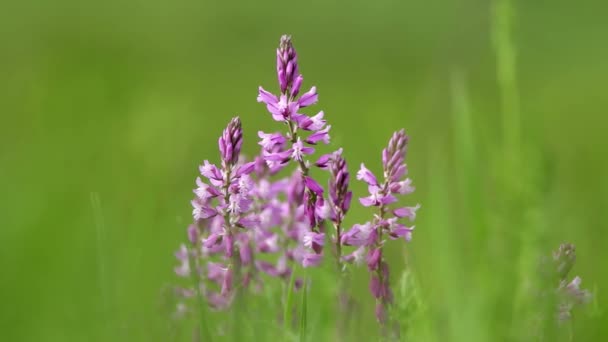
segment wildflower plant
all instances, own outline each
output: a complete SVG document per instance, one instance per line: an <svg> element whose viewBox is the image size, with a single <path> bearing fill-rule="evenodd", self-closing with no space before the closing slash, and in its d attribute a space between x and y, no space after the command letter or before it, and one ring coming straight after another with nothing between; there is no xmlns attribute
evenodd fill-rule
<svg viewBox="0 0 608 342"><path fill-rule="evenodd" d="M362 163L356 179L366 182L368 186L369 196L359 198L359 202L366 207L376 207L377 211L372 220L362 224L356 224L341 237L341 243L346 246L358 246L356 250L344 258L348 261L362 262L364 257L371 275L369 288L372 294L376 299L376 316L379 322L384 323L387 319L387 307L393 301L393 296L389 281L390 273L388 264L382 255L386 237L390 239L403 239L407 242L411 240L414 227L409 227L399 221L403 218L415 220L416 212L420 206L408 207L390 207L398 202L397 196L410 194L415 191L410 178L404 178L408 172L405 160L407 150L408 138L403 129L394 133L387 146L382 153L383 179L379 181L375 174Z"/></svg>
<svg viewBox="0 0 608 342"><path fill-rule="evenodd" d="M214 309L226 309L248 289L259 290L274 278L292 279L295 265L315 267L324 263L324 250L329 240L338 273L342 273L349 264L360 264L365 260L371 273L370 289L377 302L376 317L384 324L392 297L389 281L389 265L383 253L386 238L411 241L413 228L401 223L402 219L414 220L418 207L399 207L397 197L415 191L407 174L406 157L408 138L403 129L394 133L382 154L383 178L379 179L362 164L356 178L367 183L369 194L358 199L362 206L377 208L371 221L345 229L345 219L351 208L353 194L349 187L350 175L342 147L313 161L316 144L330 144L330 128L321 111L311 115L301 112L318 102L317 88L313 86L306 92L300 92L304 79L299 70L298 57L290 36L282 36L276 54L278 94L259 87L257 101L264 104L272 119L282 124L284 131L258 132L260 153L249 161L240 154L244 139L240 120L237 116L230 121L218 140L220 159L219 167L205 159L200 167L192 202L194 223L188 227L188 244L182 244L176 255L180 263L175 269L176 275L193 279L193 286L179 289L179 294L186 300L196 296ZM330 177L326 188L318 181L320 172L327 172ZM183 302L179 304L182 312L187 310ZM295 287L301 287L301 280L296 280Z"/></svg>
<svg viewBox="0 0 608 342"><path fill-rule="evenodd" d="M582 280L578 275L568 281L568 275L574 264L576 259L575 248L573 244L565 243L560 245L558 249L554 251L552 257L553 265L552 274L557 284L557 318L560 323L570 320L572 316L572 311L575 306L580 306L588 303L591 299L592 295L588 290L582 289L580 287Z"/></svg>

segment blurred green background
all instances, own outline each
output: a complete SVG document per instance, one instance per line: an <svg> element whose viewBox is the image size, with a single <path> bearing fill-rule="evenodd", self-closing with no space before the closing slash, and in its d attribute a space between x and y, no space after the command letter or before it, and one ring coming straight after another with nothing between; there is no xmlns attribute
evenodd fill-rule
<svg viewBox="0 0 608 342"><path fill-rule="evenodd" d="M176 338L163 297L168 287L175 283L173 250L184 240L197 166L204 159L217 159L216 139L232 115L239 114L245 126L245 153L256 153L257 131L280 129L256 98L258 85L276 90L274 50L282 33L292 33L306 87L317 85L321 100L314 110L323 109L332 127L333 148L343 146L353 174L362 160L375 171L380 169L380 152L393 131L404 126L411 138L408 162L417 191L405 201L422 205L411 244L393 243L390 248L395 284L403 271L404 259L416 280L421 310L407 321L415 340L461 341L527 340L519 313L526 308L526 280L534 275L537 260L566 240L576 245L578 260L571 275L581 275L584 287L595 291L594 302L576 313L570 331L576 340L597 341L608 335L608 322L604 298L608 297L607 247L608 163L606 156L608 53L605 3L577 5L570 1L515 1L513 16L494 14L492 1L325 1L285 2L133 1L80 2L63 1L4 3L0 12L0 242L0 340L9 341L168 341ZM356 337L364 341L376 339L372 300L367 289L366 269L354 270L352 290L363 304ZM313 296L309 296L311 320L319 340L331 340L333 304ZM372 213L356 205L348 223L362 222ZM331 276L324 272L312 284L331 284ZM354 192L361 196L366 189L356 182ZM262 313L271 321L277 313Z"/></svg>

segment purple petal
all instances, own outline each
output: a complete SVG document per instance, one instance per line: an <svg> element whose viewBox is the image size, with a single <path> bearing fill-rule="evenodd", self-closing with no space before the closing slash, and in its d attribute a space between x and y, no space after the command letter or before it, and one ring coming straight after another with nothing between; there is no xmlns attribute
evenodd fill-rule
<svg viewBox="0 0 608 342"><path fill-rule="evenodd" d="M181 262L180 266L178 266L174 268L174 272L177 273L175 274L181 277L186 277L190 275L190 269L189 264L187 259Z"/></svg>
<svg viewBox="0 0 608 342"><path fill-rule="evenodd" d="M352 191L348 191L345 196L344 200L342 204L342 208L341 208L343 212L344 213L346 214L349 210L351 204L352 196L353 195Z"/></svg>
<svg viewBox="0 0 608 342"><path fill-rule="evenodd" d="M364 246L360 246L360 247L351 253L343 256L342 260L349 263L361 264L364 259L366 250Z"/></svg>
<svg viewBox="0 0 608 342"><path fill-rule="evenodd" d="M292 153L291 156L294 160L301 161L303 160L303 155L308 155L314 153L314 148L310 147L305 147L299 137L298 139L292 146L292 150L291 148Z"/></svg>
<svg viewBox="0 0 608 342"><path fill-rule="evenodd" d="M240 177L240 176L249 174L254 170L255 166L255 162L250 162L245 164L244 164L239 167L236 172L235 177Z"/></svg>
<svg viewBox="0 0 608 342"><path fill-rule="evenodd" d="M376 305L375 312L376 318L379 323L383 324L386 322L387 318L386 309L383 304L382 301L378 301L378 302Z"/></svg>
<svg viewBox="0 0 608 342"><path fill-rule="evenodd" d="M273 133L267 134L259 130L258 135L262 140L258 143L258 144L262 146L265 150L270 151L276 146L282 146L286 143L286 139L282 134L278 133Z"/></svg>
<svg viewBox="0 0 608 342"><path fill-rule="evenodd" d="M411 241L412 236L412 232L414 228L415 227L407 227L404 225L400 224L396 224L394 229L389 233L389 236L393 239L395 239L403 237L407 242Z"/></svg>
<svg viewBox="0 0 608 342"><path fill-rule="evenodd" d="M279 152L273 153L264 151L263 156L266 161L285 163L289 160L294 151L293 149L288 149L290 150Z"/></svg>
<svg viewBox="0 0 608 342"><path fill-rule="evenodd" d="M313 145L320 141L321 141L325 144L329 144L330 138L329 133L328 133L331 127L331 126L328 125L325 129L321 130L318 131L310 135L306 140L306 142Z"/></svg>
<svg viewBox="0 0 608 342"><path fill-rule="evenodd" d="M256 217L243 217L238 220L236 224L238 227L252 229L252 228L256 228L258 227L260 223L260 219Z"/></svg>
<svg viewBox="0 0 608 342"><path fill-rule="evenodd" d="M357 173L356 179L361 180L365 181L368 185L378 186L378 182L375 175L368 169L365 167L364 163L362 163L360 169Z"/></svg>
<svg viewBox="0 0 608 342"><path fill-rule="evenodd" d="M309 155L314 153L315 149L311 147L307 147L305 146L301 148L301 152L304 154Z"/></svg>
<svg viewBox="0 0 608 342"><path fill-rule="evenodd" d="M212 262L208 262L207 265L207 278L219 284L220 283L222 282L225 275L227 271L227 268L221 264Z"/></svg>
<svg viewBox="0 0 608 342"><path fill-rule="evenodd" d="M319 196L322 196L324 191L323 189L315 180L308 176L307 175L304 179L305 186Z"/></svg>
<svg viewBox="0 0 608 342"><path fill-rule="evenodd" d="M312 248L314 249L314 245L320 246L324 246L325 234L323 233L308 232L303 235L302 241L305 247Z"/></svg>
<svg viewBox="0 0 608 342"><path fill-rule="evenodd" d="M214 187L207 184L203 182L200 178L201 177L197 177L196 182L198 186L198 188L193 191L200 199L205 200L212 198L217 197L221 195L221 192Z"/></svg>
<svg viewBox="0 0 608 342"><path fill-rule="evenodd" d="M303 255L302 262L302 266L306 268L309 267L314 267L319 265L322 260L322 255L313 253L307 253Z"/></svg>
<svg viewBox="0 0 608 342"><path fill-rule="evenodd" d="M293 98L297 96L299 92L303 79L302 75L298 75L294 81L291 90L291 97Z"/></svg>
<svg viewBox="0 0 608 342"><path fill-rule="evenodd" d="M193 215L194 219L198 220L201 219L207 219L215 216L218 214L216 210L215 209L208 206L207 204L203 203L198 199L195 199L191 201L193 208Z"/></svg>
<svg viewBox="0 0 608 342"><path fill-rule="evenodd" d="M371 250L368 254L367 261L368 267L370 271L375 270L378 268L380 259L381 259L381 252L380 248L378 248Z"/></svg>
<svg viewBox="0 0 608 342"><path fill-rule="evenodd" d="M326 122L327 121L323 119L324 115L324 111L320 111L318 114L310 118L311 122L311 123L308 127L307 126L308 130L316 131L321 129L325 126Z"/></svg>
<svg viewBox="0 0 608 342"><path fill-rule="evenodd" d="M222 180L222 175L218 168L214 165L208 162L208 160L204 160L204 164L199 167L200 174L207 178L211 180L215 180L220 181Z"/></svg>
<svg viewBox="0 0 608 342"><path fill-rule="evenodd" d="M279 68L277 75L278 75L278 79L281 90L281 92L285 92L287 90L287 86L288 86L286 70L282 68L280 70Z"/></svg>
<svg viewBox="0 0 608 342"><path fill-rule="evenodd" d="M298 113L292 113L291 119L295 121L298 127L304 130L309 130L308 127L314 122L307 115Z"/></svg>
<svg viewBox="0 0 608 342"><path fill-rule="evenodd" d="M316 166L322 169L326 169L329 167L329 163L330 163L332 159L333 153L329 153L329 154L322 155L315 163Z"/></svg>
<svg viewBox="0 0 608 342"><path fill-rule="evenodd" d="M240 254L240 258L243 265L248 265L251 263L252 259L252 252L249 243L242 243L239 249Z"/></svg>
<svg viewBox="0 0 608 342"><path fill-rule="evenodd" d="M181 244L180 247L180 249L175 252L175 257L180 261L187 261L189 256L187 247L183 244Z"/></svg>
<svg viewBox="0 0 608 342"><path fill-rule="evenodd" d="M370 281L369 288L370 286L370 291L374 297L374 298L378 299L381 298L382 294L382 287L380 281L377 276L373 275L372 274Z"/></svg>
<svg viewBox="0 0 608 342"><path fill-rule="evenodd" d="M262 102L266 104L271 104L275 106L278 102L278 98L273 94L267 91L260 86L259 89L259 93L257 99L258 102Z"/></svg>
<svg viewBox="0 0 608 342"><path fill-rule="evenodd" d="M405 180L404 181L392 183L390 186L390 190L392 193L396 193L404 195L414 192L415 188L411 185L412 181L409 178Z"/></svg>
<svg viewBox="0 0 608 342"><path fill-rule="evenodd" d="M207 238L203 240L203 246L206 248L211 248L216 245L222 242L222 238L223 238L222 234L216 233L211 233Z"/></svg>
<svg viewBox="0 0 608 342"><path fill-rule="evenodd" d="M393 174L391 177L390 181L392 182L396 182L400 180L403 176L407 174L408 171L407 166L408 165L402 164L401 164Z"/></svg>
<svg viewBox="0 0 608 342"><path fill-rule="evenodd" d="M199 234L199 230L197 226L193 224L189 225L187 233L188 233L188 239L191 244L196 244L198 240Z"/></svg>
<svg viewBox="0 0 608 342"><path fill-rule="evenodd" d="M341 244L348 246L361 246L368 245L374 241L370 241L372 237L376 236L372 234L375 230L369 222L362 225L356 224L348 231L341 236Z"/></svg>
<svg viewBox="0 0 608 342"><path fill-rule="evenodd" d="M223 238L224 244L224 254L226 257L227 258L231 258L233 254L234 244L234 239L232 235L230 234L226 234L224 240Z"/></svg>
<svg viewBox="0 0 608 342"><path fill-rule="evenodd" d="M311 105L317 102L318 98L318 96L316 92L316 87L313 86L309 91L305 93L298 99L298 103L300 107L306 107Z"/></svg>
<svg viewBox="0 0 608 342"><path fill-rule="evenodd" d="M372 196L368 196L370 197L364 197L359 199L360 202L363 206L368 207L373 206L377 206L379 205L375 198Z"/></svg>
<svg viewBox="0 0 608 342"><path fill-rule="evenodd" d="M397 202L397 198L391 195L387 195L380 198L379 200L381 204L386 205L391 204Z"/></svg>
<svg viewBox="0 0 608 342"><path fill-rule="evenodd" d="M231 269L228 269L224 277L221 288L221 293L223 296L227 296L232 290L233 281L233 273Z"/></svg>
<svg viewBox="0 0 608 342"><path fill-rule="evenodd" d="M414 207L406 207L398 208L393 210L393 214L397 217L401 218L406 217L413 221L416 217L416 213L417 211L420 207L420 205L419 204Z"/></svg>
<svg viewBox="0 0 608 342"><path fill-rule="evenodd" d="M207 296L207 300L210 306L215 309L224 309L229 306L230 302L230 298L227 296L221 295L220 293L214 292L209 292L205 295Z"/></svg>

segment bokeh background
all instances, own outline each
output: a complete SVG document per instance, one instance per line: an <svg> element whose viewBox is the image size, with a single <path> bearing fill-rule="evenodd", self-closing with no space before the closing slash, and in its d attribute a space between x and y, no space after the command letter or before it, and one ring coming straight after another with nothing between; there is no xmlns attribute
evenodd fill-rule
<svg viewBox="0 0 608 342"><path fill-rule="evenodd" d="M576 244L578 260L571 275L581 275L584 287L594 292L594 302L576 311L567 331L576 340L597 341L608 335L607 290L608 161L606 157L608 50L604 3L579 5L569 1L513 1L510 13L502 1L337 1L315 0L301 2L125 1L57 1L3 3L0 13L0 339L7 341L147 341L190 340L188 333L176 334L165 300L167 289L175 283L173 250L185 239L185 228L191 220L190 200L199 162L218 158L216 139L231 116L238 114L245 124L245 153L256 153L257 131L279 129L256 99L258 85L276 90L274 50L282 33L292 33L306 86L317 85L321 99L315 110L323 109L332 126L332 148L343 147L353 173L361 162L378 171L381 151L393 131L404 126L411 138L408 162L417 190L407 201L422 204L411 244L393 243L390 250L396 284L407 264L409 278L415 285L415 315L404 316L415 340L461 341L532 340L519 318L535 306L526 299L526 282L535 275L537 261L564 241ZM353 272L352 290L361 303L358 323L352 328L352 340L374 340L378 336L364 267ZM331 341L334 316L328 296L311 292L308 310L314 337ZM334 284L327 269L313 278L312 288ZM348 223L360 222L372 214L356 205ZM257 314L272 321L277 314L259 307ZM366 191L361 184L353 184L356 195ZM279 329L267 323L263 329Z"/></svg>

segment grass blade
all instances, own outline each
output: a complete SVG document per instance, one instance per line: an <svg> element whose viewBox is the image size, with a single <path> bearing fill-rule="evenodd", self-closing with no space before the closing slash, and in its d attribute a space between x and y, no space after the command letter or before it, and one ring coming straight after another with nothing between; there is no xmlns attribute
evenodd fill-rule
<svg viewBox="0 0 608 342"><path fill-rule="evenodd" d="M307 280L306 277L303 286L302 290L303 292L302 297L301 310L300 325L299 340L300 342L304 342L306 340L307 318Z"/></svg>
<svg viewBox="0 0 608 342"><path fill-rule="evenodd" d="M283 315L286 334L291 328L293 326L291 325L292 321L292 309L293 291L295 279L296 268L295 263L287 286L287 291L284 309L284 315Z"/></svg>

